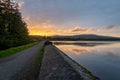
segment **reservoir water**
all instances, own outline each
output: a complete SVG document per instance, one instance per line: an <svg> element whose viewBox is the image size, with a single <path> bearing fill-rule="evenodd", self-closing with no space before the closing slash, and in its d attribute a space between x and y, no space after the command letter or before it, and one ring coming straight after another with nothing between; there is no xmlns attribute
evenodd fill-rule
<svg viewBox="0 0 120 80"><path fill-rule="evenodd" d="M110 41L53 41L54 45L58 47L59 49L65 53L74 60L78 63L86 68L96 76L100 78L102 80L120 80L120 42Z"/></svg>

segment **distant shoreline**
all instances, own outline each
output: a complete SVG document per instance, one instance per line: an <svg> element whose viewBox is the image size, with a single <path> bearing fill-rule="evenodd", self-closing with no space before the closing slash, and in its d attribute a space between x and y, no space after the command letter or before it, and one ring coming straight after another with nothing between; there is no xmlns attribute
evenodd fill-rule
<svg viewBox="0 0 120 80"><path fill-rule="evenodd" d="M29 36L33 39L46 39L52 41L52 40L55 41L120 41L120 37L106 36L99 35L91 34L81 34L83 35L79 35L65 36L58 36L60 35L54 36Z"/></svg>
<svg viewBox="0 0 120 80"><path fill-rule="evenodd" d="M120 39L107 40L99 39L87 39L85 40L86 39L76 40L72 39L74 40L70 39L63 39L65 40L61 39L54 39L49 41L120 41Z"/></svg>

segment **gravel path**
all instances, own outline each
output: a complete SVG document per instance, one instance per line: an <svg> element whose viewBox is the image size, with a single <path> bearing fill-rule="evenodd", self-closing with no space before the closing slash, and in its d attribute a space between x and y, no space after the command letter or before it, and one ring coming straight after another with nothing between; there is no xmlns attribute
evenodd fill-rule
<svg viewBox="0 0 120 80"><path fill-rule="evenodd" d="M47 45L45 49L45 52L43 56L42 64L39 76L39 79L37 80L82 80L79 74L65 61L58 52L59 51L56 51L55 47L51 45Z"/></svg>
<svg viewBox="0 0 120 80"><path fill-rule="evenodd" d="M35 46L25 50L16 54L16 55L0 60L0 80L34 80L36 79L33 79L32 75L31 76L29 75L31 74L33 73L29 70L32 68L33 64L34 60L35 62L36 57L44 43L45 42L41 42L41 43ZM29 76L31 77L29 78L27 77Z"/></svg>

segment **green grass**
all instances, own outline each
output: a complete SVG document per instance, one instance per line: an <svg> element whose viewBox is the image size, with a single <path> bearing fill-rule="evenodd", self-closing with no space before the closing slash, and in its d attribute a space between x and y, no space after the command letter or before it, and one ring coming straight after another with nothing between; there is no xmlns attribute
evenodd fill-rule
<svg viewBox="0 0 120 80"><path fill-rule="evenodd" d="M41 64L42 59L44 51L45 46L44 45L37 56L35 63L36 64Z"/></svg>
<svg viewBox="0 0 120 80"><path fill-rule="evenodd" d="M44 45L38 54L34 64L35 67L36 77L38 77L40 69L43 56L45 50L45 46Z"/></svg>
<svg viewBox="0 0 120 80"><path fill-rule="evenodd" d="M0 58L4 58L12 55L17 53L18 52L19 52L33 46L39 43L37 42L33 42L35 43L32 43L25 45L20 46L11 48L6 50L0 51Z"/></svg>

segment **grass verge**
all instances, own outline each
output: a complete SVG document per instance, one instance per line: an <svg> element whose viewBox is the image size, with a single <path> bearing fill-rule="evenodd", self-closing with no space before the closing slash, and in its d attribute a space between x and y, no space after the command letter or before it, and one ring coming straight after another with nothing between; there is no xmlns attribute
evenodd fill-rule
<svg viewBox="0 0 120 80"><path fill-rule="evenodd" d="M39 75L41 64L43 56L45 50L45 46L44 45L37 56L36 61L35 59L35 63L34 66L35 64L36 77L39 77Z"/></svg>
<svg viewBox="0 0 120 80"><path fill-rule="evenodd" d="M0 51L0 59L3 58L10 56L14 54L16 54L16 53L31 47L39 43L37 42L33 42L35 43L26 44L28 45L23 45L18 47L14 47L6 50Z"/></svg>

